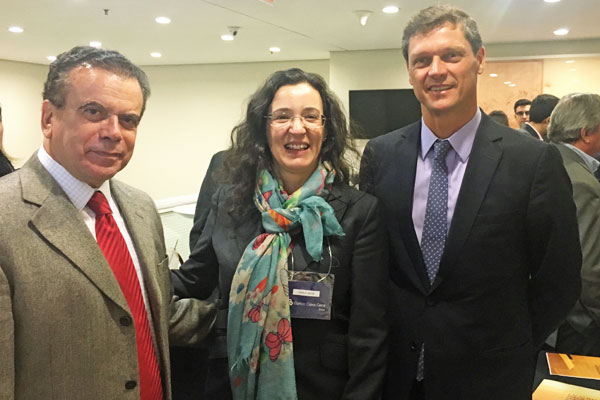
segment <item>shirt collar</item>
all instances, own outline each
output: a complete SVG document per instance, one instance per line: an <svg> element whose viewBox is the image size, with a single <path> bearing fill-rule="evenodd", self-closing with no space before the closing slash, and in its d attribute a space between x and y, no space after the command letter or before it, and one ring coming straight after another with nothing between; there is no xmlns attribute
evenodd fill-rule
<svg viewBox="0 0 600 400"><path fill-rule="evenodd" d="M584 152L571 144L567 143L563 143L564 145L572 150L582 158L586 165L590 170L593 173L597 170L600 165L600 162L593 157Z"/></svg>
<svg viewBox="0 0 600 400"><path fill-rule="evenodd" d="M458 130L451 135L448 140L460 159L463 163L467 161L471 152L476 132L481 120L481 110L478 108L473 118ZM439 139L429 128L421 118L421 156L424 160L435 141Z"/></svg>
<svg viewBox="0 0 600 400"><path fill-rule="evenodd" d="M61 165L48 154L42 145L37 154L39 160L44 167L60 186L76 208L80 211L85 207L96 190L101 191L107 199L111 198L110 184L108 180L103 183L98 189L93 188L86 183L79 180L72 175Z"/></svg>
<svg viewBox="0 0 600 400"><path fill-rule="evenodd" d="M542 136L541 135L534 126L529 123L530 122L525 122L525 125L529 126L537 135L539 138L543 140Z"/></svg>

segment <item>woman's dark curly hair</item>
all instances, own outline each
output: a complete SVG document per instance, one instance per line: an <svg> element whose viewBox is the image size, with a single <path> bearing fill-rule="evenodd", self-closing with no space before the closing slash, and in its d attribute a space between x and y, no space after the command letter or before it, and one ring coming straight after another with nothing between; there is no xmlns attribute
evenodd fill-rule
<svg viewBox="0 0 600 400"><path fill-rule="evenodd" d="M231 145L225 157L221 179L232 185L233 195L233 201L230 210L237 213L243 213L254 207L252 200L258 172L264 169L272 170L273 161L267 138L267 120L265 116L269 114L271 104L276 92L283 86L307 83L319 92L323 105L323 112L326 118L324 129L325 139L321 148L320 161L328 161L336 172L335 181L348 183L351 169L349 163L344 157L344 153L349 150L357 154L350 138L346 117L336 96L329 90L325 81L320 75L303 71L297 68L292 68L286 70L278 71L269 76L264 83L251 97L248 104L245 119L231 131Z"/></svg>

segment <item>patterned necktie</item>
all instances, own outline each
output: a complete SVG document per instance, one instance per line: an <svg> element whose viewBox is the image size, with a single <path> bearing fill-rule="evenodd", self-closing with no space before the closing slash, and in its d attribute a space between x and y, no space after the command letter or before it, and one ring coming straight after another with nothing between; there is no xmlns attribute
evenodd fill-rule
<svg viewBox="0 0 600 400"><path fill-rule="evenodd" d="M428 277L430 283L433 283L439 268L440 261L444 248L447 232L448 192L448 173L445 160L448 152L451 148L449 141L436 140L434 144L434 157L432 171L430 181L421 243L421 247Z"/></svg>
<svg viewBox="0 0 600 400"><path fill-rule="evenodd" d="M429 281L432 284L437 274L445 243L447 232L448 188L448 183L447 168L445 159L448 152L451 148L449 141L436 140L433 151L434 157L431 175L421 242L421 247L424 260ZM421 381L424 377L424 343L422 344L418 362L417 373L416 380Z"/></svg>
<svg viewBox="0 0 600 400"><path fill-rule="evenodd" d="M161 379L158 367L147 314L143 299L139 280L130 254L125 241L114 219L109 205L104 195L100 192L96 191L87 205L96 215L95 229L97 241L117 280L132 314L135 329L138 359L140 394L140 400L163 400Z"/></svg>

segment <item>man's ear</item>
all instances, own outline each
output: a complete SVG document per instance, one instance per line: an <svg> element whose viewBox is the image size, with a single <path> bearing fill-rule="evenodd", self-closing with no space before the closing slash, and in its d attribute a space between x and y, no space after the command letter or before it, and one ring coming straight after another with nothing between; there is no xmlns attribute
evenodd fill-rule
<svg viewBox="0 0 600 400"><path fill-rule="evenodd" d="M585 128L581 128L580 133L580 140L584 142L585 144L589 144L590 142L590 138L589 138L594 132Z"/></svg>
<svg viewBox="0 0 600 400"><path fill-rule="evenodd" d="M52 135L52 127L54 118L54 114L56 110L55 106L48 100L44 100L42 104L41 123L42 133L46 139L50 139Z"/></svg>
<svg viewBox="0 0 600 400"><path fill-rule="evenodd" d="M478 51L476 55L476 57L478 64L478 74L482 74L485 66L486 57L485 56L485 48L482 46Z"/></svg>

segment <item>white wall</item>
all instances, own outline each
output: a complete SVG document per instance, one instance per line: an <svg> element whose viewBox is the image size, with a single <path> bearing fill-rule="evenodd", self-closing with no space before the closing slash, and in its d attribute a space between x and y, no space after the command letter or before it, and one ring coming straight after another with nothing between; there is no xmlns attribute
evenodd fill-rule
<svg viewBox="0 0 600 400"><path fill-rule="evenodd" d="M544 93L549 93L561 97L567 94L575 92L583 92L600 94L600 57L574 57L567 59L548 59L544 60L543 89ZM566 63L566 61L575 61L572 63Z"/></svg>
<svg viewBox="0 0 600 400"><path fill-rule="evenodd" d="M332 89L340 98L348 111L348 90L391 89L410 88L407 71L401 51L397 49L389 50L330 52L330 78L329 82Z"/></svg>
<svg viewBox="0 0 600 400"><path fill-rule="evenodd" d="M399 88L410 88L404 60L399 49L384 50L332 52L329 60L267 63L248 63L144 67L149 76L153 92L139 130L136 149L130 165L117 176L121 179L148 192L154 199L197 194L211 155L227 146L231 129L241 118L247 99L272 71L296 66L323 75L348 110L348 90ZM47 66L0 60L0 102L3 106L5 148L10 154L21 159L16 164L21 165L41 143L40 122L40 110L42 86L47 72ZM600 48L600 40L587 41L556 41L556 49L549 43L502 44L486 46L491 59L529 58L545 54L556 55L558 51L589 55ZM597 77L598 61L590 59L579 67L577 89L586 88L590 91L600 92L599 81ZM573 86L560 78L566 76L557 69L561 63L545 63L545 84L551 84L553 94L562 95Z"/></svg>
<svg viewBox="0 0 600 400"><path fill-rule="evenodd" d="M346 111L349 111L349 90L358 90L395 89L410 88L408 76L401 50L397 49L388 50L358 51L330 52L330 78L329 83L331 88L338 96L342 102ZM356 140L356 146L361 153L368 140ZM360 160L354 160L353 164L357 167Z"/></svg>
<svg viewBox="0 0 600 400"><path fill-rule="evenodd" d="M27 160L40 145L42 140L41 127L41 102L43 86L48 67L41 65L0 60L0 104L2 104L2 113L4 130L3 141L4 147L8 154L16 159L15 164L19 166Z"/></svg>
<svg viewBox="0 0 600 400"><path fill-rule="evenodd" d="M197 193L213 153L228 147L230 131L242 118L248 98L262 83L269 74L275 71L296 66L328 77L329 73L327 60L296 62L220 64L156 67L143 67L150 79L152 91L145 114L139 129L134 156L129 165L119 174L119 178L146 191L155 199Z"/></svg>
<svg viewBox="0 0 600 400"><path fill-rule="evenodd" d="M299 67L311 72L316 72L328 80L329 70L327 60L292 62L219 64L153 67L143 67L150 79L152 94L148 102L146 111L138 130L135 152L130 164L116 177L147 192L155 199L193 194L197 194L212 154L228 146L230 130L241 120L247 100L269 74L277 70L293 67ZM3 110L3 122L5 127L4 144L8 153L19 158L16 164L20 165L41 145L40 117L41 95L48 66L0 60L0 100Z"/></svg>

